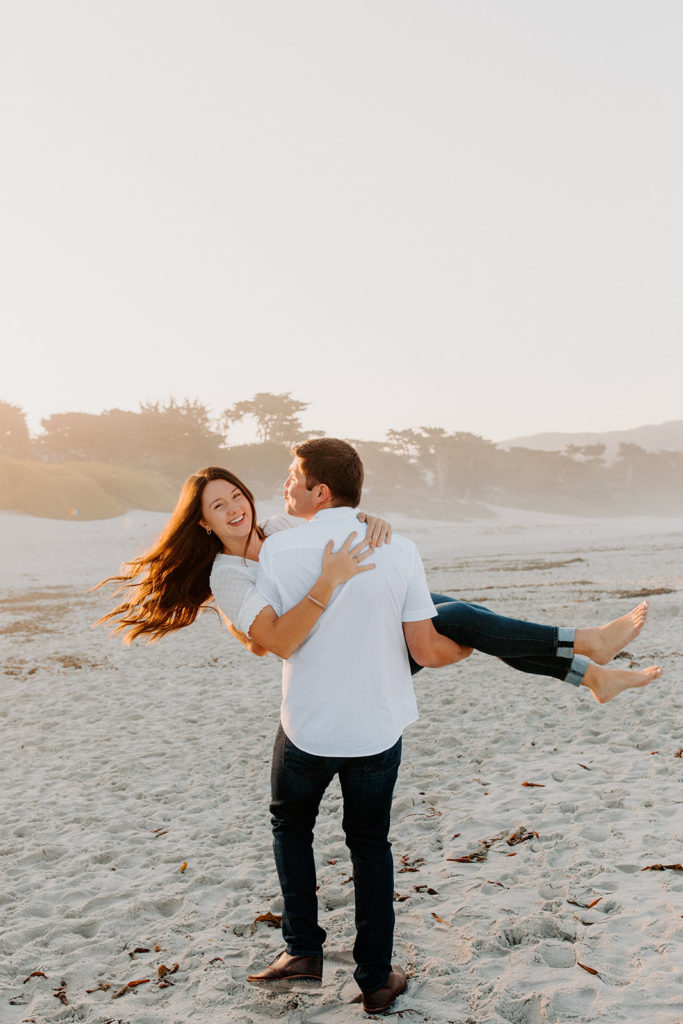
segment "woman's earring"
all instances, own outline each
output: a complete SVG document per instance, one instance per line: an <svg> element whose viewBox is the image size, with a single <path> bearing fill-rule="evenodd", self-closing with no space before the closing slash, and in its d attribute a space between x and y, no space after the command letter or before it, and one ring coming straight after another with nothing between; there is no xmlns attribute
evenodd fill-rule
<svg viewBox="0 0 683 1024"><path fill-rule="evenodd" d="M212 531L211 529L207 529L206 532L208 536L212 535Z"/></svg>

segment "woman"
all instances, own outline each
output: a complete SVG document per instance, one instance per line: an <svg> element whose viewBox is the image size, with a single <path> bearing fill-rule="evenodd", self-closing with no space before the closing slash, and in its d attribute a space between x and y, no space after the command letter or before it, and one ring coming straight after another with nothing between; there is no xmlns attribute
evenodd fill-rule
<svg viewBox="0 0 683 1024"><path fill-rule="evenodd" d="M218 467L209 467L187 478L173 514L155 544L143 555L124 564L122 574L104 580L98 586L117 581L126 595L119 605L97 622L117 622L114 632L125 632L125 644L140 636L151 642L192 623L213 597L210 582L215 561L221 564L226 600L236 619L243 602L246 610L256 604L259 596L254 584L260 548L267 535L291 526L285 516L276 516L257 524L253 494L234 474ZM330 543L325 549L320 577L297 607L279 618L272 612L272 629L268 630L269 648L261 647L236 627L218 607L229 629L253 654L264 655L270 650L286 658L296 649L319 618L335 587L360 573L372 569L373 565L361 565L376 545L382 543L388 532L388 523L360 512L358 519L367 522L367 539L352 547L353 533L335 554ZM268 603L261 599L261 608Z"/></svg>
<svg viewBox="0 0 683 1024"><path fill-rule="evenodd" d="M258 525L252 492L232 473L218 467L208 467L187 479L174 512L156 543L147 553L125 564L123 573L102 582L120 582L125 598L99 622L116 622L115 632L124 632L126 644L143 635L151 641L192 623L213 595L230 631L253 653L262 656L270 651L285 659L290 657L321 617L336 587L359 573L372 570L373 564L362 564L374 548L390 537L389 525L359 512L359 519L368 521L366 540L353 546L353 533L335 554L330 541L324 552L320 576L298 604L279 618L254 585L260 549L267 535L292 525L284 516L276 516ZM546 626L500 616L479 606L433 594L438 613L433 626L461 646L463 659L473 648L498 657L520 671L550 676L590 688L597 702L604 703L629 687L646 685L662 673L657 666L641 671L608 669L603 667L641 631L649 608L645 601L626 615L598 628L576 629ZM413 673L421 668L412 662Z"/></svg>

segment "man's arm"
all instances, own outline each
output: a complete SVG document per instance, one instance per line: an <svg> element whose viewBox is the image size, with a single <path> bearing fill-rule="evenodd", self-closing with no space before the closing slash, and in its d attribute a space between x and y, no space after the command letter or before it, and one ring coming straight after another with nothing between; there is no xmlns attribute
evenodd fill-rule
<svg viewBox="0 0 683 1024"><path fill-rule="evenodd" d="M306 638L323 613L333 594L336 584L323 582L319 579L308 592L314 600L305 597L292 608L279 617L271 606L267 606L260 611L250 626L249 635L258 646L277 655L287 661Z"/></svg>
<svg viewBox="0 0 683 1024"><path fill-rule="evenodd" d="M267 649L260 645L238 629L216 605L216 607L228 631L251 653L257 656L262 657L270 653Z"/></svg>
<svg viewBox="0 0 683 1024"><path fill-rule="evenodd" d="M435 617L437 613L431 598L426 579L424 567L417 548L412 544L412 571L402 612L404 637L410 653L416 662L424 667L440 667L455 663L467 657L472 653L472 649L461 645L438 633L433 625L433 619L427 616L431 613Z"/></svg>
<svg viewBox="0 0 683 1024"><path fill-rule="evenodd" d="M288 610L283 609L275 572L272 565L271 550L266 543L262 548L256 580L257 590L271 603L262 609L249 626L249 635L258 645L287 660L304 641L327 607L337 587L357 575L375 568L375 564L361 565L373 549L363 540L352 547L356 534L355 530L345 540L337 552L333 552L333 540L328 541L322 553L322 566L320 575L310 588L306 596Z"/></svg>
<svg viewBox="0 0 683 1024"><path fill-rule="evenodd" d="M403 630L407 646L414 660L421 666L435 668L453 664L470 656L474 649L463 646L438 633L434 627L432 619L412 622L403 622Z"/></svg>

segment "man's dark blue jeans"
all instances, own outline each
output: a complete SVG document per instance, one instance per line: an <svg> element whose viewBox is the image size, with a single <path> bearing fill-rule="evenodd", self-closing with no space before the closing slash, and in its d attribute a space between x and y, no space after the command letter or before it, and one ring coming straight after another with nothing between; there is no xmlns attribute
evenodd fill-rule
<svg viewBox="0 0 683 1024"><path fill-rule="evenodd" d="M299 749L289 740L280 725L273 750L271 816L275 860L283 897L282 931L288 954L296 956L322 956L326 932L319 924L313 846L313 830L322 797L333 776L338 773L343 797L343 827L353 866L356 936L353 954L357 965L353 975L363 992L369 994L383 987L390 975L394 925L393 892L393 859L388 838L392 797L401 758L401 739L387 751L363 757L325 757L312 755Z"/></svg>

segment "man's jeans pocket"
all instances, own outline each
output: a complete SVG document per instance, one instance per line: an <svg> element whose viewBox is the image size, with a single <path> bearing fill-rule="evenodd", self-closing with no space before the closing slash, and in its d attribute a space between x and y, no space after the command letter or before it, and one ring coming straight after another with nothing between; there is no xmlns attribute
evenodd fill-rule
<svg viewBox="0 0 683 1024"><path fill-rule="evenodd" d="M310 754L301 750L286 738L283 753L283 765L286 770L300 777L313 779L325 774L327 770L327 758Z"/></svg>

